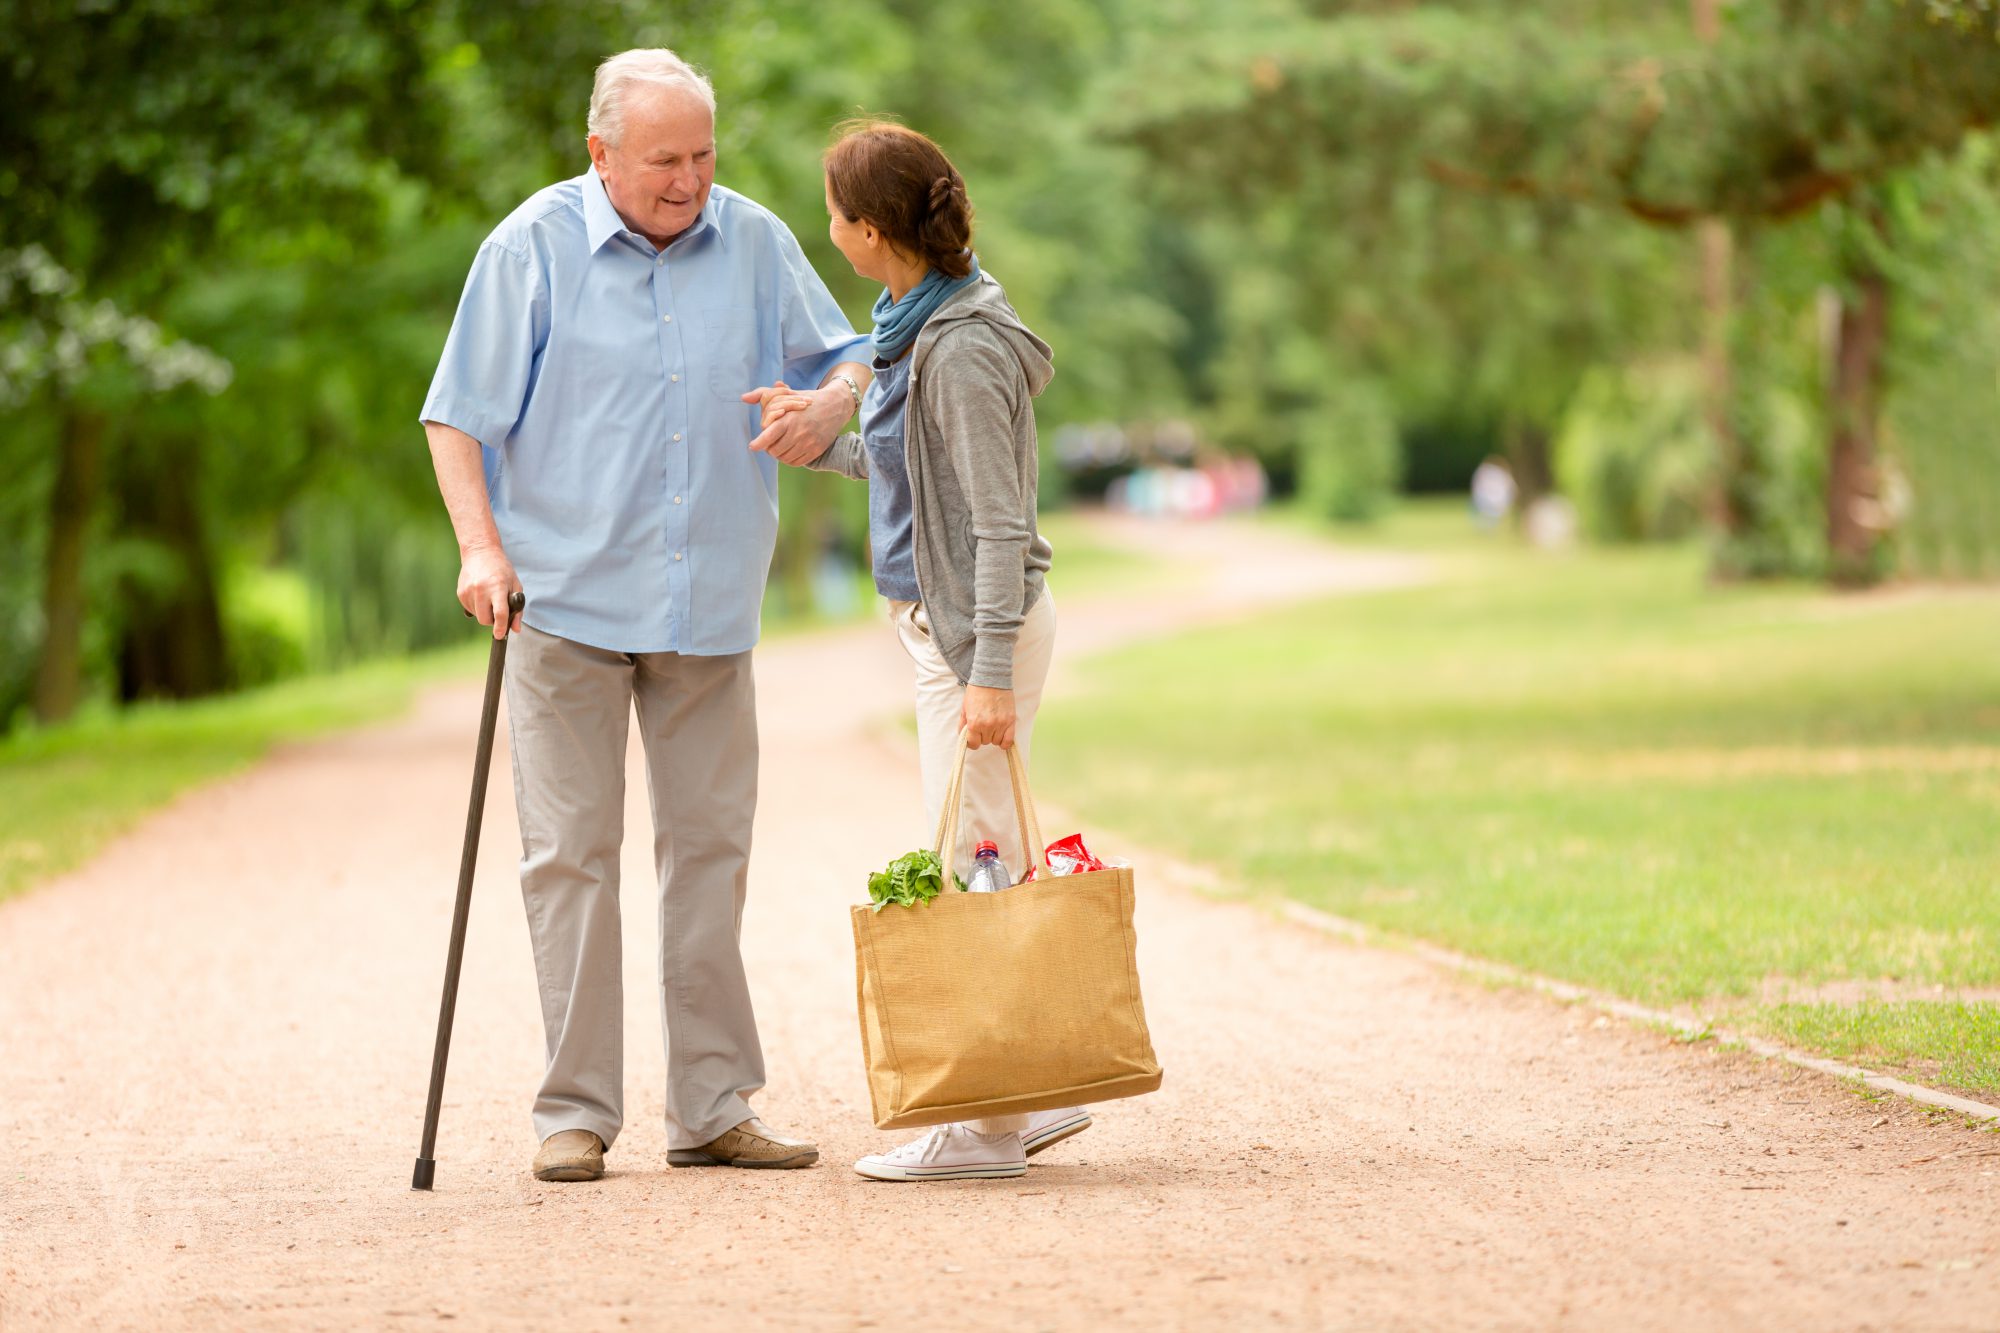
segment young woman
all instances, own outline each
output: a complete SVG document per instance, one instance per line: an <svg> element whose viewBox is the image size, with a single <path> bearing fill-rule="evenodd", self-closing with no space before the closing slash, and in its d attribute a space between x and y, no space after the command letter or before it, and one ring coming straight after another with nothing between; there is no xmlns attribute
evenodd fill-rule
<svg viewBox="0 0 2000 1333"><path fill-rule="evenodd" d="M927 830L937 828L961 730L969 747L960 845L948 853L956 871L969 877L976 841L994 841L1011 878L1025 875L1034 850L1021 846L1004 749L1019 745L1025 759L1054 644L1057 614L1045 583L1052 548L1037 532L1038 451L1032 402L1053 376L1049 346L1024 326L998 282L981 271L971 248L973 213L961 176L937 145L920 133L889 122L845 125L823 159L831 240L858 272L886 288L874 306L873 379L861 401L859 434L844 435L808 466L868 481L874 579L913 667ZM901 1181L1010 1177L1025 1173L1027 1157L1091 1125L1086 1110L1070 1109L939 1126L895 1151L862 1158L855 1167L865 1177ZM805 404L779 384L763 397L765 424Z"/></svg>

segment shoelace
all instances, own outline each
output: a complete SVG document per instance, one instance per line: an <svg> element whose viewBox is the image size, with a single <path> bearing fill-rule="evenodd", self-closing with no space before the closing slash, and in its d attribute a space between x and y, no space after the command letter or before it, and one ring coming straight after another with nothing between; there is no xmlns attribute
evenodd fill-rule
<svg viewBox="0 0 2000 1333"><path fill-rule="evenodd" d="M931 1129L927 1135L896 1150L891 1156L903 1160L913 1160L918 1164L927 1164L935 1160L948 1140L949 1125L941 1125Z"/></svg>

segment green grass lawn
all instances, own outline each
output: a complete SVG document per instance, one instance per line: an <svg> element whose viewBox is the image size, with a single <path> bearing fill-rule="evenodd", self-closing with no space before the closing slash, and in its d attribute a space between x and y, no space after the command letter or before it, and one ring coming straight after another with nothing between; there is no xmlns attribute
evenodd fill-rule
<svg viewBox="0 0 2000 1333"><path fill-rule="evenodd" d="M145 814L187 788L247 767L276 744L400 713L418 686L450 675L477 674L487 653L477 636L463 647L401 660L373 663L340 673L293 680L267 688L193 703L145 705L119 713L93 712L59 728L30 731L0 741L0 900L42 879L76 867Z"/></svg>
<svg viewBox="0 0 2000 1333"><path fill-rule="evenodd" d="M2000 590L1937 589L1839 597L1808 586L1706 588L1697 551L1644 549L1548 557L1468 536L1458 515L1425 510L1384 525L1383 544L1441 551L1442 579L1425 588L1341 599L1121 652L1088 665L1082 694L1054 701L1038 725L1038 780L1098 824L1225 868L1237 881L1390 929L1857 1059L1899 1066L1974 1090L2000 1091L1995 989L2000 968ZM1841 983L1896 978L1897 1003L1829 1002ZM1987 999L1954 1003L1962 989L1987 990Z"/></svg>

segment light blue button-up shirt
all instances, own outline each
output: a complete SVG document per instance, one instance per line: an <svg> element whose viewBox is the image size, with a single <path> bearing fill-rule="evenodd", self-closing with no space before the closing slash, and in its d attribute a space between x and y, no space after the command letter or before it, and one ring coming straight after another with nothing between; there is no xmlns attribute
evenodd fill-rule
<svg viewBox="0 0 2000 1333"><path fill-rule="evenodd" d="M758 410L739 395L776 378L811 387L842 361L867 362L865 347L783 223L761 205L716 185L695 224L662 252L624 226L594 169L536 193L498 226L478 250L421 416L479 439L495 524L528 598L525 622L544 632L612 651L728 655L753 648L777 526L777 462L746 447L757 431Z"/></svg>

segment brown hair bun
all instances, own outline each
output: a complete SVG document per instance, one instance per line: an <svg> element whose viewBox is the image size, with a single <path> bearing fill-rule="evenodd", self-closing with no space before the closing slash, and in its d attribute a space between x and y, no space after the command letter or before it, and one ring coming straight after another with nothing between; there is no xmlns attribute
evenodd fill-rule
<svg viewBox="0 0 2000 1333"><path fill-rule="evenodd" d="M919 132L883 119L849 121L836 129L836 139L823 158L830 197L849 222L866 220L884 234L895 248L956 279L970 274L973 211L961 176L937 144Z"/></svg>

